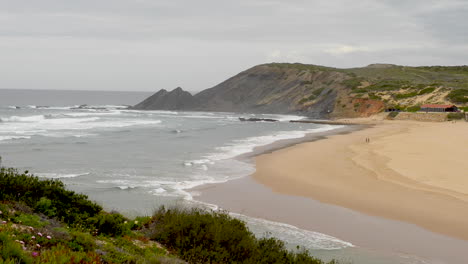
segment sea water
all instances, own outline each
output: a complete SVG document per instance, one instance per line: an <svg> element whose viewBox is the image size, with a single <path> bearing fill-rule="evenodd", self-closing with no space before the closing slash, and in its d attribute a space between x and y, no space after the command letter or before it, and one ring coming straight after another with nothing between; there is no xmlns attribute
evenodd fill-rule
<svg viewBox="0 0 468 264"><path fill-rule="evenodd" d="M290 123L289 120L300 120L302 116L274 115L255 115L247 113L186 112L180 111L141 111L128 109L128 105L132 105L147 97L149 93L111 92L0 90L0 155L3 159L2 165L26 170L41 178L60 179L72 190L86 194L109 210L116 210L128 215L148 215L161 206L197 204L195 194L189 189L208 183L221 183L251 174L255 169L252 163L236 158L240 155L252 152L255 147L267 145L279 140L303 137L307 134L332 130L338 126L318 124ZM318 252L322 258L340 257L345 251L352 261L370 259L371 254L353 250L353 244L315 231L304 230L285 224L233 214L247 223L250 229L260 236L267 233L285 241L291 246L299 245ZM277 118L278 122L240 122L239 117ZM394 257L389 260L378 255L370 263L395 263ZM415 263L402 261L397 263ZM217 206L198 204L202 206Z"/></svg>

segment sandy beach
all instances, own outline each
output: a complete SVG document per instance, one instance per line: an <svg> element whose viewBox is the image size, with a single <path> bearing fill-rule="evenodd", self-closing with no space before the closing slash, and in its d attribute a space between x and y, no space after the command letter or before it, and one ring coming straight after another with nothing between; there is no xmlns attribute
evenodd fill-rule
<svg viewBox="0 0 468 264"><path fill-rule="evenodd" d="M415 224L431 231L462 239L468 240L468 161L468 123L463 122L453 123L433 123L394 121L380 121L372 127L345 135L335 135L323 140L302 144L255 157L256 169L254 179L280 193L299 196L309 197L322 202L341 206L368 214ZM365 143L367 138L371 139L369 143Z"/></svg>
<svg viewBox="0 0 468 264"><path fill-rule="evenodd" d="M468 123L428 123L408 121L388 121L363 119L353 121L368 125L303 139L307 142L290 144L280 143L271 149L260 149L254 159L256 171L252 176L222 184L209 185L199 189L201 193L197 200L216 204L225 209L250 216L293 225L308 230L322 232L353 243L360 248L375 250L381 254L395 254L399 256L410 256L424 260L416 263L466 263L468 259L465 252L468 245L468 168ZM355 258L361 263L386 263L367 259L368 253L365 258ZM393 261L387 263L414 263ZM330 256L331 252L326 252L324 256Z"/></svg>

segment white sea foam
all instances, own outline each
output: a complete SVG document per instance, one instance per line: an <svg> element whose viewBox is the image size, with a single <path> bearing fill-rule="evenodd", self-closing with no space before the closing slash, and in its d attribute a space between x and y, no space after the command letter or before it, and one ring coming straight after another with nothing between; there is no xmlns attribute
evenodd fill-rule
<svg viewBox="0 0 468 264"><path fill-rule="evenodd" d="M297 245L307 248L312 249L333 250L346 248L355 246L352 243L344 241L332 236L317 232L305 230L288 224L270 221L258 218L249 217L241 214L229 213L234 217L238 218L246 222L250 228L258 231L256 236L262 236L267 232L271 234L272 236L290 244Z"/></svg>
<svg viewBox="0 0 468 264"><path fill-rule="evenodd" d="M261 136L251 137L244 139L236 140L223 146L217 148L217 152L205 156L204 163L208 163L213 161L233 158L240 155L248 153L253 151L255 147L263 146L268 145L277 141L282 140L301 138L310 133L316 133L323 132L335 129L342 127L342 126L323 125L322 127L316 128L299 131L289 131L277 132L272 134Z"/></svg>
<svg viewBox="0 0 468 264"><path fill-rule="evenodd" d="M0 133L2 136L1 140L16 139L16 136L20 135L24 138L36 135L58 137L74 136L79 137L88 136L93 133L70 133L69 131L79 130L102 129L108 129L135 126L147 126L160 124L162 120L147 119L143 119L131 117L125 118L110 116L108 119L106 115L119 115L120 110L114 110L113 112L105 113L69 113L51 114L37 115L0 117Z"/></svg>
<svg viewBox="0 0 468 264"><path fill-rule="evenodd" d="M311 250L334 250L352 247L355 246L351 243L332 236L317 232L302 229L292 225L248 216L241 214L229 212L230 216L241 220L245 222L250 230L258 237L261 238L265 237L266 235L277 238L287 243L291 247L299 246ZM191 202L199 206L215 211L221 210L218 205L194 200Z"/></svg>
<svg viewBox="0 0 468 264"><path fill-rule="evenodd" d="M72 178L89 175L91 173L87 172L85 173L68 174L56 173L35 173L34 175L39 177L46 178L58 179L59 178Z"/></svg>
<svg viewBox="0 0 468 264"><path fill-rule="evenodd" d="M0 136L0 141L16 140L25 139L29 139L32 137L28 136Z"/></svg>
<svg viewBox="0 0 468 264"><path fill-rule="evenodd" d="M0 118L0 121L3 122L37 122L41 121L45 119L45 116L43 115L34 115L32 116L16 116L4 117Z"/></svg>

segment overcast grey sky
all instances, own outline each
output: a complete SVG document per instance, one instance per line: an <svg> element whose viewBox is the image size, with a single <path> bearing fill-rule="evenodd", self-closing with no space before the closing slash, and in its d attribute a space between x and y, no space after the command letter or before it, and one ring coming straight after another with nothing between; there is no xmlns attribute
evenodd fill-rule
<svg viewBox="0 0 468 264"><path fill-rule="evenodd" d="M297 62L339 67L363 66L375 62L409 65L457 65L468 64L468 0L462 0L234 0L63 0L0 0L0 88L155 91L164 88L169 90L179 86L192 92L211 87L243 70L258 64L269 62Z"/></svg>

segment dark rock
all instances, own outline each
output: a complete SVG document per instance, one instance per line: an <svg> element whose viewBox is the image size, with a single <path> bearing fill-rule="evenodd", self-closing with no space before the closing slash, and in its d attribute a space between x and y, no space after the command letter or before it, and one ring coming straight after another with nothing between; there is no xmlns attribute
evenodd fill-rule
<svg viewBox="0 0 468 264"><path fill-rule="evenodd" d="M179 87L169 92L163 89L133 107L132 109L153 110L187 110L191 108L194 100L192 95L188 92L183 90Z"/></svg>
<svg viewBox="0 0 468 264"><path fill-rule="evenodd" d="M239 120L242 121L246 121L257 122L261 121L268 122L276 122L279 121L274 119L260 118L251 118L245 119L247 118L241 118L240 116Z"/></svg>

